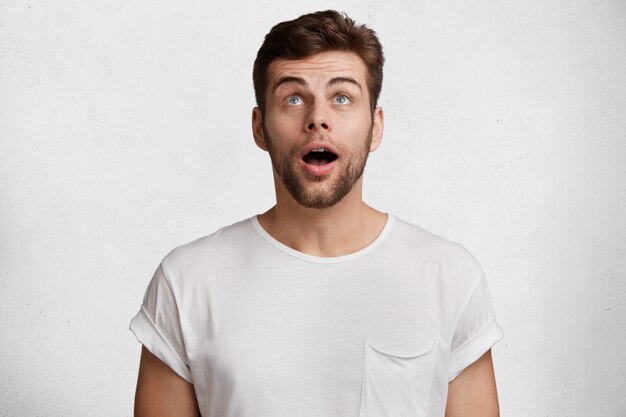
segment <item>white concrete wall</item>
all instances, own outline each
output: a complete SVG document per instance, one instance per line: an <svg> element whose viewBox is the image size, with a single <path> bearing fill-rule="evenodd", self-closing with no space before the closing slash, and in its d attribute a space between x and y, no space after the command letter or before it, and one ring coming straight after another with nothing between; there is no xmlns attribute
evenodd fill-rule
<svg viewBox="0 0 626 417"><path fill-rule="evenodd" d="M386 109L386 132L382 147L372 155L366 172L365 191L367 202L466 245L486 269L504 339L493 349L503 417L626 416L626 217L626 3L622 1L511 1L507 2L341 1L260 2L58 1L0 1L0 416L131 416L140 346L127 328L157 263L172 248L272 206L273 196L269 159L253 144L249 124L253 98L250 68L263 37L273 24L313 10L335 8L376 29L384 45L387 60L381 105Z"/></svg>

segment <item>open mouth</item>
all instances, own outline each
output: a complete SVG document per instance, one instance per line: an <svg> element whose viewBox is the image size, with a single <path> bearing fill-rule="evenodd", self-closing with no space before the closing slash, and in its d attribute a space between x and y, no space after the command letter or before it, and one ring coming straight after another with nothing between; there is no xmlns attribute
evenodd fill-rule
<svg viewBox="0 0 626 417"><path fill-rule="evenodd" d="M303 156L303 160L306 164L319 166L328 164L332 162L337 159L337 155L330 151L324 148L320 147L321 148L314 149Z"/></svg>

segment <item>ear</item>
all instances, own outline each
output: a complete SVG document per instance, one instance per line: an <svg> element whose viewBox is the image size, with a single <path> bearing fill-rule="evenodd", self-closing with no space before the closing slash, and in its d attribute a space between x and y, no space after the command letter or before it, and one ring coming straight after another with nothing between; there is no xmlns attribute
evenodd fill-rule
<svg viewBox="0 0 626 417"><path fill-rule="evenodd" d="M382 140L384 124L384 115L382 107L377 106L374 111L373 119L372 124L372 139L369 152L375 151L379 146Z"/></svg>
<svg viewBox="0 0 626 417"><path fill-rule="evenodd" d="M265 151L269 151L265 139L265 135L263 127L263 118L259 107L254 107L252 113L252 129L255 142L259 148Z"/></svg>

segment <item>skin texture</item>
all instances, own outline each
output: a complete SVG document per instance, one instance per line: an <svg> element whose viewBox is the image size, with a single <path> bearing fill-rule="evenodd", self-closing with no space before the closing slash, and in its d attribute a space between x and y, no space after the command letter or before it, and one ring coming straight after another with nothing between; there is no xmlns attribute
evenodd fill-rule
<svg viewBox="0 0 626 417"><path fill-rule="evenodd" d="M362 197L362 167L365 163L367 154L377 149L381 142L383 130L383 110L377 106L373 112L369 99L366 68L361 59L354 53L334 51L321 53L302 60L277 60L270 65L268 86L264 116L258 107L253 109L252 125L255 142L263 150L269 152L273 162L276 205L257 218L264 229L279 241L301 252L324 257L339 256L354 252L365 247L375 239L384 226L388 216L363 203ZM339 155L333 171L323 177L310 177L301 164L301 151L315 140L335 146ZM286 176L298 183L301 195L296 197L285 183ZM314 202L335 202L322 208L316 208L314 204L302 204L303 201ZM342 181L353 185L347 190L340 186ZM293 81L279 82L286 79Z"/></svg>
<svg viewBox="0 0 626 417"><path fill-rule="evenodd" d="M499 417L499 409L497 392L492 359L491 354L491 349L480 358L468 367L451 382L449 384L449 389L445 417Z"/></svg>
<svg viewBox="0 0 626 417"><path fill-rule="evenodd" d="M146 349L142 347L139 372L135 400L135 406L134 415L140 417L196 417L200 415L193 385L179 376L169 367Z"/></svg>
<svg viewBox="0 0 626 417"><path fill-rule="evenodd" d="M362 174L369 153L372 147L372 129L373 115L366 109L369 103L366 86L362 77L366 75L364 66L356 55L347 55L343 60L337 59L338 53L328 53L315 56L305 62L281 60L274 63L270 69L270 87L267 95L265 121L262 127L262 137L257 144L269 152L275 175L299 204L308 208L328 208L340 201L353 187ZM310 175L301 168L303 149L313 141L327 143L335 148L339 156L337 162L340 166L330 174L320 177Z"/></svg>
<svg viewBox="0 0 626 417"><path fill-rule="evenodd" d="M376 107L373 112L369 99L365 66L359 57L353 53L334 51L322 53L300 60L277 60L270 65L265 115L256 106L252 113L252 127L255 143L271 156L277 204L258 217L260 225L277 240L298 251L320 257L344 256L368 246L382 231L388 216L364 203L362 198L363 170L369 154L378 148L382 139L384 121L382 108ZM193 385L183 379L143 347L135 403L135 415L140 417L155 416L197 417L199 413ZM489 351L449 383L446 417L499 417L497 394L491 356ZM301 158L303 149L315 140L332 145L339 155L332 172L320 177L312 176L303 168Z"/></svg>

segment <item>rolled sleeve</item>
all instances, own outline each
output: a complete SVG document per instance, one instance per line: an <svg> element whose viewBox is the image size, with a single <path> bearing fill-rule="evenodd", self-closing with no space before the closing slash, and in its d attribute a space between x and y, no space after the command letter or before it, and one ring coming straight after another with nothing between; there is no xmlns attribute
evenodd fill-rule
<svg viewBox="0 0 626 417"><path fill-rule="evenodd" d="M176 300L161 263L153 275L146 291L140 310L130 322L129 328L139 342L180 376L192 384L192 377L186 356Z"/></svg>
<svg viewBox="0 0 626 417"><path fill-rule="evenodd" d="M449 372L449 381L453 380L467 367L478 359L503 337L503 331L495 319L490 292L484 275L482 275L473 292L462 311L455 330L451 345Z"/></svg>

